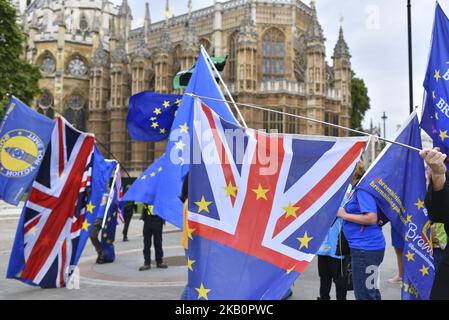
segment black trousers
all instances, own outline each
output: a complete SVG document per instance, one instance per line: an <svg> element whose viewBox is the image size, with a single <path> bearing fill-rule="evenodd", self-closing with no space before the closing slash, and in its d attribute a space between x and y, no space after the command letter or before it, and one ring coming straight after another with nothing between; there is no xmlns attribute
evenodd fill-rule
<svg viewBox="0 0 449 320"><path fill-rule="evenodd" d="M443 257L437 269L433 286L430 297L431 300L449 300L449 246L447 246L443 254Z"/></svg>
<svg viewBox="0 0 449 320"><path fill-rule="evenodd" d="M124 226L123 233L124 237L126 237L128 236L128 232L130 224L131 221L133 216L133 212L127 212L125 209L124 216Z"/></svg>
<svg viewBox="0 0 449 320"><path fill-rule="evenodd" d="M160 218L156 216L147 216L144 222L143 237L144 235L144 250L143 250L145 265L151 265L151 248L154 239L155 255L157 264L163 263L162 233L164 221Z"/></svg>
<svg viewBox="0 0 449 320"><path fill-rule="evenodd" d="M103 255L103 252L101 243L99 239L98 238L100 232L102 228L102 224L103 220L101 219L97 219L93 227L90 235L90 239L99 257Z"/></svg>
<svg viewBox="0 0 449 320"><path fill-rule="evenodd" d="M337 281L341 276L342 260L337 259L327 256L322 256L318 255L318 268L320 280L320 300L330 300L330 293L332 285L332 282L334 282L336 287L336 294L337 300L346 300L347 290L345 286L341 285L339 281Z"/></svg>

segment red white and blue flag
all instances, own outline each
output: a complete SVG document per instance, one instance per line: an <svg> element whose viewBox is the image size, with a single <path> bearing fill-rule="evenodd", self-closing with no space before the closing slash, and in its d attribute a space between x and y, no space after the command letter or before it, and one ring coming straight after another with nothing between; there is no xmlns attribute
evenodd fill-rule
<svg viewBox="0 0 449 320"><path fill-rule="evenodd" d="M20 219L7 273L7 278L14 278L29 284L46 288L57 288L65 286L69 276L75 266L72 265L83 226L86 209L87 189L91 184L92 157L95 140L93 135L81 132L75 129L63 118L58 118L52 137L37 177L34 182Z"/></svg>
<svg viewBox="0 0 449 320"><path fill-rule="evenodd" d="M188 222L189 248L188 258L189 278L187 291L188 299L209 299L240 300L281 299L296 279L311 262L322 243L334 220L366 142L363 138L316 137L293 135L270 134L250 129L244 129L223 120L198 99L195 104L193 136L189 180L189 211Z"/></svg>

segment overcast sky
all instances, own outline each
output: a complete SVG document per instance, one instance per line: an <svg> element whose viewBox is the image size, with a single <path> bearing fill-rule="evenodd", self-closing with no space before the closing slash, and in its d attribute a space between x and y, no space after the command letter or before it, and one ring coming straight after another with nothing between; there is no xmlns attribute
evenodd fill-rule
<svg viewBox="0 0 449 320"><path fill-rule="evenodd" d="M387 136L392 137L400 124L407 118L409 107L408 78L407 24L406 0L317 0L318 17L326 36L327 59L329 63L337 39L341 16L344 17L344 27L345 37L351 52L353 69L359 77L364 79L368 88L372 107L365 119L365 127L369 127L371 118L375 125L381 123L381 117L384 111L387 113ZM412 0L413 15L414 101L415 105L421 106L422 102L423 90L422 84L426 70L435 6L435 0ZM141 0L129 0L133 13L135 26L141 25L143 20L145 1ZM162 20L164 16L165 0L150 0L151 17L153 22ZM169 0L172 14L179 15L187 12L187 0ZM193 0L194 10L211 5L214 0ZM449 12L449 0L439 0L445 11ZM118 4L122 0L113 0ZM303 0L309 5L309 0Z"/></svg>

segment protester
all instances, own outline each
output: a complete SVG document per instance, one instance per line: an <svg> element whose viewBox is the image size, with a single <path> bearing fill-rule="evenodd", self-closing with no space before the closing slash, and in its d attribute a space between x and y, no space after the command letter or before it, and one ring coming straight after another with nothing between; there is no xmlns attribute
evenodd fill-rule
<svg viewBox="0 0 449 320"><path fill-rule="evenodd" d="M131 221L135 211L136 211L136 207L135 203L130 201L131 202L126 202L124 205L123 212L124 210L124 220L123 237L123 241L125 242L129 241L128 236L128 232L130 224Z"/></svg>
<svg viewBox="0 0 449 320"><path fill-rule="evenodd" d="M444 223L446 234L449 234L449 176L445 165L446 155L441 153L438 147L433 150L427 149L420 152L421 156L430 168L431 172L431 180L429 187L428 195L426 200L426 204L429 214L429 219L435 223ZM434 284L431 292L430 299L435 300L449 300L449 248L447 245L446 247L436 272Z"/></svg>
<svg viewBox="0 0 449 320"><path fill-rule="evenodd" d="M378 224L378 210L376 200L368 193L362 190L356 189L347 204L340 209L337 216L344 220L343 229L349 244L351 256L353 277L354 292L357 300L381 300L381 294L377 284L378 280L378 268L383 261L385 250L385 239L381 228ZM358 169L361 175L362 170L360 165Z"/></svg>
<svg viewBox="0 0 449 320"><path fill-rule="evenodd" d="M402 284L402 282L404 271L403 259L404 249L405 244L404 241L399 233L391 226L391 234L392 244L395 251L397 261L398 271L398 275L397 275L391 279L387 280L391 283L394 284Z"/></svg>
<svg viewBox="0 0 449 320"><path fill-rule="evenodd" d="M318 269L320 280L320 295L317 300L330 300L330 293L333 281L335 283L336 291L336 300L346 300L347 290L346 281L344 281L346 274L347 264L345 260L345 256L337 254L337 247L344 220L337 218L333 224L325 240L317 253L318 257ZM349 197L353 187L359 180L359 175L356 171L356 180L353 180L349 186L342 204L344 206Z"/></svg>
<svg viewBox="0 0 449 320"><path fill-rule="evenodd" d="M105 213L106 213L105 210L98 210L97 217L89 237L93 246L94 246L98 256L96 262L98 264L103 264L107 263L103 250L101 242L101 240L99 240L99 235L102 229L102 226ZM107 194L103 195L102 206L106 206L107 196L108 192Z"/></svg>
<svg viewBox="0 0 449 320"><path fill-rule="evenodd" d="M144 220L144 227L143 231L144 241L144 248L143 252L144 256L144 265L138 269L141 271L145 271L151 269L151 247L154 238L155 255L157 268L163 269L167 269L169 267L163 263L162 233L165 222L162 218L154 214L152 206L145 204L142 211L142 220Z"/></svg>

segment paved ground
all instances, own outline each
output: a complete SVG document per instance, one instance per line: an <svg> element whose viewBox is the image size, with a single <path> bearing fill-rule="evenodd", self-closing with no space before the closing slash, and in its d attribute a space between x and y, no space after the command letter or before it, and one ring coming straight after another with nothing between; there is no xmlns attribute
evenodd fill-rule
<svg viewBox="0 0 449 320"><path fill-rule="evenodd" d="M91 244L87 245L80 263L80 274L81 278L79 290L56 289L46 290L31 287L14 280L9 280L5 278L10 252L18 221L19 210L0 203L0 299L71 299L102 299L106 300L111 299L127 300L132 299L177 300L182 291L187 279L187 269L181 244L181 232L170 225L166 227L164 238L164 249L169 269L165 270L154 269L142 273L137 270L143 262L142 255L142 246L143 240L141 234L142 222L136 219L132 221L129 234L130 242L125 243L121 241L121 226L117 232L116 250L118 255L115 263L108 265L95 265L95 253ZM293 300L315 300L318 295L319 283L316 260L315 259L305 273L299 277L293 290ZM387 280L395 275L395 257L392 249L388 248L381 270L381 290L384 299L392 300L400 299L400 286L388 284ZM349 292L348 299L354 299L353 294ZM386 236L389 242L389 231L387 226Z"/></svg>

